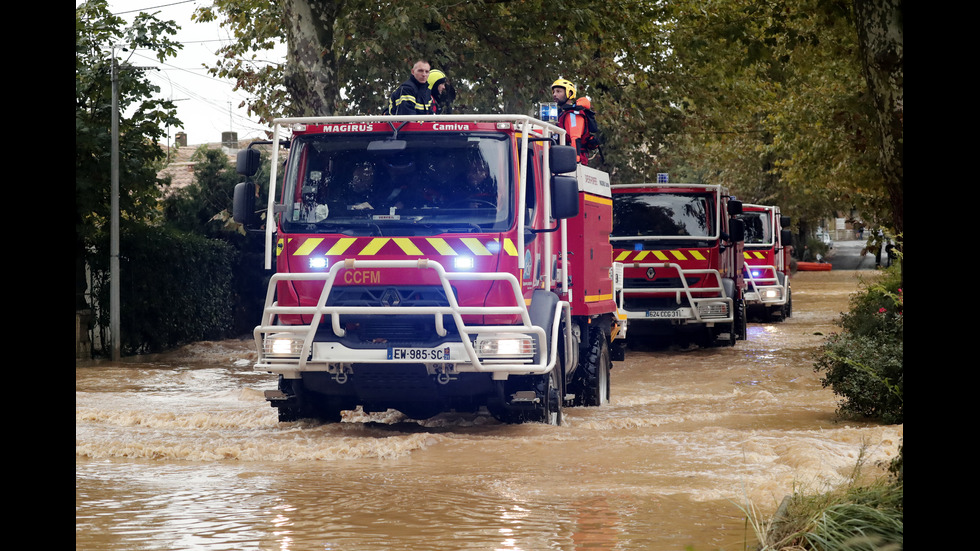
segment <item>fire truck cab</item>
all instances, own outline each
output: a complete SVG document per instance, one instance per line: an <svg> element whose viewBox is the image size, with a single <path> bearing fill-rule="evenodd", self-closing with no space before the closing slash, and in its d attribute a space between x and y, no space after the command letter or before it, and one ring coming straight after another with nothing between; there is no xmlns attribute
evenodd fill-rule
<svg viewBox="0 0 980 551"><path fill-rule="evenodd" d="M789 229L790 219L781 215L779 207L749 204L745 204L740 218L745 226L744 267L744 277L747 287L745 295L747 310L750 315L759 315L767 321L780 321L792 315L792 303L790 277L790 267L792 244L792 235Z"/></svg>
<svg viewBox="0 0 980 551"><path fill-rule="evenodd" d="M678 341L693 341L706 346L721 344L733 346L737 340L746 338L746 321L743 295L745 288L742 270L743 224L736 217L741 211L741 203L719 185L662 183L613 185L614 227L610 239L613 245L615 262L623 264L624 283L619 306L622 314L628 319L631 337L644 334L667 335Z"/></svg>
<svg viewBox="0 0 980 551"><path fill-rule="evenodd" d="M279 192L270 191L266 229L267 268L275 264L261 324L253 330L258 356L254 369L278 375L278 389L265 394L283 422L306 417L339 422L342 412L360 406L366 413L395 409L416 420L448 411L475 412L485 407L499 421L560 423L565 405L599 406L609 400L612 340L621 337L614 296L612 250L607 238L612 226L610 187L607 174L576 164L574 148L564 145L564 130L552 124L521 115L431 115L294 118L275 120L273 144L289 130L288 155ZM254 219L255 184L247 181L236 190L235 220ZM257 152L242 151L241 173L255 174ZM278 147L272 158L271 190L277 190Z"/></svg>

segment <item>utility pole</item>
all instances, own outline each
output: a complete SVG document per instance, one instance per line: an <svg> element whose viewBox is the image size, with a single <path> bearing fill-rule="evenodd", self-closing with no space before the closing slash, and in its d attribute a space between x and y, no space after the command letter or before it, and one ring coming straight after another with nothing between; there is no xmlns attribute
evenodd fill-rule
<svg viewBox="0 0 980 551"><path fill-rule="evenodd" d="M112 50L111 61L112 100L111 129L111 212L110 235L110 329L111 357L112 361L117 361L121 358L120 332L120 303L119 260L119 102L118 98L119 90L118 67L114 46Z"/></svg>
<svg viewBox="0 0 980 551"><path fill-rule="evenodd" d="M110 336L112 361L118 361L121 357L120 288L119 243L119 222L120 218L119 195L119 67L115 54L117 46L113 45L111 55L111 81L112 93L110 178L111 182L110 206L111 210L110 225ZM155 69L155 67L139 67L126 65L125 69L134 69L138 70Z"/></svg>

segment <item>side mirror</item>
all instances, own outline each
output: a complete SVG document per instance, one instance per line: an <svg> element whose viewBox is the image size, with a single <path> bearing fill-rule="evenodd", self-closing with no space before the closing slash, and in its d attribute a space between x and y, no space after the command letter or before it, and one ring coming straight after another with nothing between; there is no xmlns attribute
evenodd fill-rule
<svg viewBox="0 0 980 551"><path fill-rule="evenodd" d="M792 232L788 229L783 229L780 233L781 244L783 247L792 246Z"/></svg>
<svg viewBox="0 0 980 551"><path fill-rule="evenodd" d="M236 169L237 173L248 178L254 177L260 167L261 159L259 151L255 149L248 148L238 151L236 161Z"/></svg>
<svg viewBox="0 0 980 551"><path fill-rule="evenodd" d="M245 182L237 184L234 189L233 202L233 220L243 226L248 227L253 219L255 211L256 187L254 183Z"/></svg>
<svg viewBox="0 0 980 551"><path fill-rule="evenodd" d="M727 204L727 210L729 215L732 216L738 215L743 213L742 202L735 199L730 199Z"/></svg>
<svg viewBox="0 0 980 551"><path fill-rule="evenodd" d="M561 174L575 172L577 168L577 162L578 156L574 147L567 146L554 145L550 147L549 158L551 174Z"/></svg>
<svg viewBox="0 0 980 551"><path fill-rule="evenodd" d="M552 179L552 216L556 219L564 219L573 218L578 215L579 210L578 195L578 184L576 178L569 176L554 176Z"/></svg>
<svg viewBox="0 0 980 551"><path fill-rule="evenodd" d="M743 242L745 238L745 230L744 221L739 219L734 219L730 221L730 239L734 242ZM740 201L737 205L741 206Z"/></svg>
<svg viewBox="0 0 980 551"><path fill-rule="evenodd" d="M781 214L780 219L780 226L783 228L787 228L790 226L791 222L791 218L788 216L782 216Z"/></svg>

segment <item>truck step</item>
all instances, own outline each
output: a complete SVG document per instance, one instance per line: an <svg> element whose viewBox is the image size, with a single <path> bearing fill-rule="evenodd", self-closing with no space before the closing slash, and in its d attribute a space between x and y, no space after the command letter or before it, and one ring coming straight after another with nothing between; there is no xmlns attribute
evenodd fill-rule
<svg viewBox="0 0 980 551"><path fill-rule="evenodd" d="M266 400L271 402L284 401L289 400L290 397L284 393L280 390L266 390L264 393Z"/></svg>
<svg viewBox="0 0 980 551"><path fill-rule="evenodd" d="M537 395L534 391L518 391L513 394L511 398L511 403L537 403L540 401Z"/></svg>

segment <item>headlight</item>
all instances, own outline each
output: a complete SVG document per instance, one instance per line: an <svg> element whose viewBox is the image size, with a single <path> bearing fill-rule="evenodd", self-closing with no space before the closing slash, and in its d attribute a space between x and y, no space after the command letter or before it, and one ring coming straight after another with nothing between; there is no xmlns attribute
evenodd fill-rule
<svg viewBox="0 0 980 551"><path fill-rule="evenodd" d="M768 289L763 292L763 298L773 300L777 300L781 298L781 289Z"/></svg>
<svg viewBox="0 0 980 551"><path fill-rule="evenodd" d="M296 336L283 334L272 335L266 336L264 340L264 351L266 355L284 357L299 357L302 351L304 343L304 339Z"/></svg>
<svg viewBox="0 0 980 551"><path fill-rule="evenodd" d="M703 303L698 306L698 310L701 318L724 318L728 317L728 304L724 302L717 302L715 303Z"/></svg>
<svg viewBox="0 0 980 551"><path fill-rule="evenodd" d="M481 357L533 357L535 348L533 336L521 334L505 334L482 335L478 335L476 340L475 347L477 354Z"/></svg>

